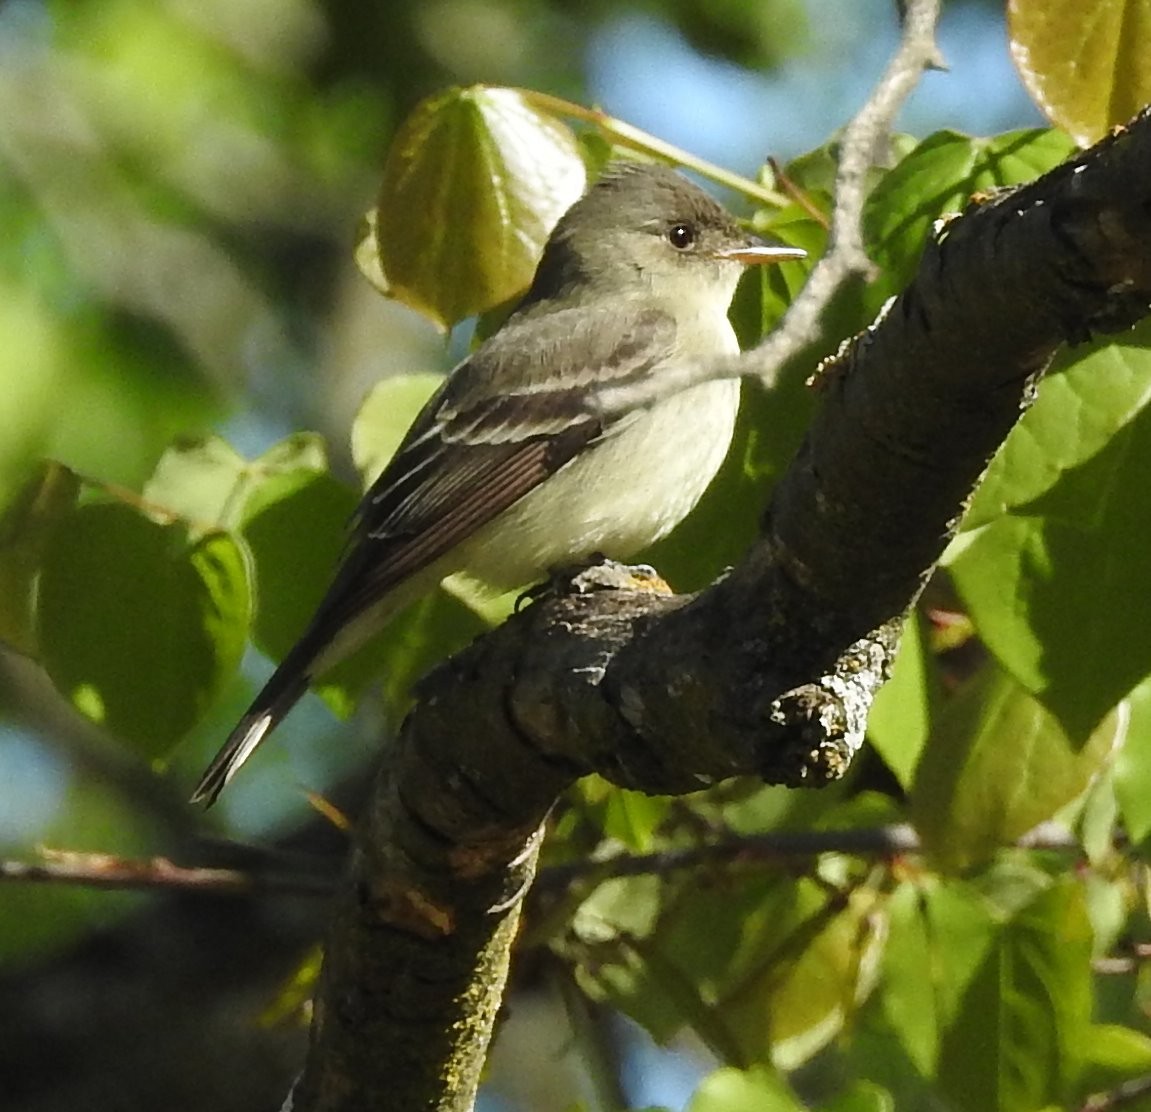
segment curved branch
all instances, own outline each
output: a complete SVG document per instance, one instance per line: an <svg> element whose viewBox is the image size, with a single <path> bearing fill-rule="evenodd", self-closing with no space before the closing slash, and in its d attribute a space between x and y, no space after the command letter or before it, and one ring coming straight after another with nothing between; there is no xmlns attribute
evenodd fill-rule
<svg viewBox="0 0 1151 1112"><path fill-rule="evenodd" d="M841 774L861 738L865 711L893 656L899 623L936 563L986 463L1020 415L1051 356L1065 342L1129 326L1151 307L1151 113L1031 185L969 209L928 246L916 279L872 328L845 348L820 378L825 403L769 509L759 542L727 578L692 600L657 594L620 579L620 589L564 594L536 603L431 675L383 768L337 906L315 1013L309 1059L293 1107L326 1112L376 1106L461 1112L470 1109L503 985L520 902L533 874L542 823L557 795L578 776L594 770L622 785L655 793L680 793L740 773L778 782L819 784Z"/></svg>

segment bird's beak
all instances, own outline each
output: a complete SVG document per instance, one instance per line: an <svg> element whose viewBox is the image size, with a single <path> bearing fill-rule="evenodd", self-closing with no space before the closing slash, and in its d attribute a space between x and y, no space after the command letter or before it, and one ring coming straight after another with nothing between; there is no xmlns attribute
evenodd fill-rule
<svg viewBox="0 0 1151 1112"><path fill-rule="evenodd" d="M716 258L738 262L744 265L763 265L803 259L807 256L807 252L799 248L769 245L754 237L749 239L746 245L726 249L716 252Z"/></svg>

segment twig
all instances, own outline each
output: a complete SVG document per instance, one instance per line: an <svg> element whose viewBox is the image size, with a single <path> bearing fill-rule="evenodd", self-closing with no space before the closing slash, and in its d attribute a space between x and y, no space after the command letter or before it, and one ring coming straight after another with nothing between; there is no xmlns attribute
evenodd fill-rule
<svg viewBox="0 0 1151 1112"><path fill-rule="evenodd" d="M692 154L634 126L612 116L598 108L589 108L553 95L525 88L517 90L524 100L545 112L580 120L593 126L623 145L642 152L655 155L677 165L686 167L709 179L749 198L771 206L779 207L786 203L786 197L760 184Z"/></svg>
<svg viewBox="0 0 1151 1112"><path fill-rule="evenodd" d="M597 881L622 877L664 873L696 867L707 863L739 861L788 863L828 853L838 853L891 858L921 852L923 843L910 824L900 823L878 827L818 831L780 832L750 836L732 836L706 844L642 855L622 854L603 859L576 862L542 869L535 885L537 890L562 889L581 878L594 877ZM1043 823L1014 843L1020 848L1079 851L1079 843L1067 829L1055 823Z"/></svg>
<svg viewBox="0 0 1151 1112"><path fill-rule="evenodd" d="M819 831L781 832L749 836L728 836L705 844L641 855L622 853L606 858L543 868L536 882L537 890L562 889L583 878L600 881L612 878L664 873L719 862L794 862L829 852L890 858L922 851L919 836L909 824L892 824L879 827ZM316 871L277 871L181 866L164 857L135 859L106 854L43 850L43 861L0 861L0 881L71 885L118 890L181 890L236 895L276 892L309 896L329 895L335 889L337 872L317 859ZM1069 831L1055 823L1043 823L1015 843L1020 848L1078 851L1080 845Z"/></svg>
<svg viewBox="0 0 1151 1112"><path fill-rule="evenodd" d="M815 222L825 229L830 229L830 218L807 193L792 180L783 166L772 156L768 156L767 163L781 190Z"/></svg>
<svg viewBox="0 0 1151 1112"><path fill-rule="evenodd" d="M817 337L819 318L837 290L852 274L867 273L871 268L862 246L861 218L866 195L866 175L897 113L925 69L938 64L939 53L934 36L941 0L908 0L901 44L869 99L842 132L828 250L813 269L802 292L790 306L780 326L752 350L736 358L688 365L662 371L657 381L650 380L598 392L593 403L597 411L608 416L628 412L705 380L755 376L770 385L786 362Z"/></svg>
<svg viewBox="0 0 1151 1112"><path fill-rule="evenodd" d="M1151 958L1151 944L1142 943L1131 946L1129 953L1095 958L1092 962L1092 968L1095 972L1105 975L1125 975L1138 971L1142 964Z"/></svg>
<svg viewBox="0 0 1151 1112"><path fill-rule="evenodd" d="M1151 1093L1151 1074L1128 1081L1107 1092L1093 1094L1083 1103L1078 1112L1106 1112L1126 1106Z"/></svg>
<svg viewBox="0 0 1151 1112"><path fill-rule="evenodd" d="M233 895L278 892L306 895L326 895L335 890L336 876L310 875L302 872L276 873L217 868L183 867L164 857L133 859L106 854L51 851L44 851L44 860L36 862L0 861L0 881L69 885L120 890L169 890L194 891Z"/></svg>

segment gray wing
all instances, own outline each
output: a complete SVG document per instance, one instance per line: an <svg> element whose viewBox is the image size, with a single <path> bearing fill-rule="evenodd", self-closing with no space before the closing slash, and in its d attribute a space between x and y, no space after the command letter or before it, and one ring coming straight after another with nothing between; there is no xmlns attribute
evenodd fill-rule
<svg viewBox="0 0 1151 1112"><path fill-rule="evenodd" d="M596 381L622 385L645 375L671 352L675 337L673 319L655 310L636 314L624 331L614 326L617 316L611 305L600 312L590 307L521 316L459 366L421 412L396 454L359 505L346 556L306 630L245 713L203 775L192 798L210 805L222 788L306 690L317 661L344 628L416 571L420 571L548 478L597 439L627 420L626 416L609 428L587 405L588 387Z"/></svg>
<svg viewBox="0 0 1151 1112"><path fill-rule="evenodd" d="M548 478L598 438L612 431L588 404L589 387L597 382L619 386L644 377L673 351L675 322L667 313L649 309L635 315L626 331L612 328L614 305L598 312L588 307L556 311L522 319L494 336L454 371L420 414L392 460L370 488L357 512L347 557L321 609L337 610L348 617L378 600L407 577L437 559Z"/></svg>

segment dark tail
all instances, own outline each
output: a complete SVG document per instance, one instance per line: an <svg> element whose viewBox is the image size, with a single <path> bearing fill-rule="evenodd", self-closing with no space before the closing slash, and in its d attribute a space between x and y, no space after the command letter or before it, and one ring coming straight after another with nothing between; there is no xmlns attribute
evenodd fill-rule
<svg viewBox="0 0 1151 1112"><path fill-rule="evenodd" d="M273 675L233 730L201 778L191 797L191 802L211 806L221 791L269 732L282 720L307 689L311 676L295 667L290 667L293 663L291 654Z"/></svg>

